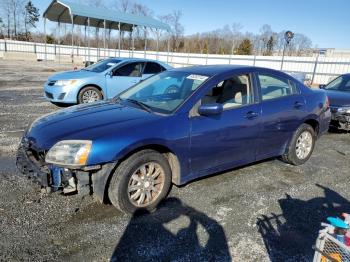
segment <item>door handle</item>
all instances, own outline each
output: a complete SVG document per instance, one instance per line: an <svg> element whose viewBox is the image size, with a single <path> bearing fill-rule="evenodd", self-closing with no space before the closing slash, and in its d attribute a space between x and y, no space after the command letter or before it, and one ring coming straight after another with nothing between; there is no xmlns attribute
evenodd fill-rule
<svg viewBox="0 0 350 262"><path fill-rule="evenodd" d="M304 103L300 102L299 103L298 101L294 103L294 108L298 109L302 107L303 105L304 107Z"/></svg>
<svg viewBox="0 0 350 262"><path fill-rule="evenodd" d="M253 119L257 117L258 117L259 114L255 112L251 111L250 111L246 114L246 118L249 119Z"/></svg>

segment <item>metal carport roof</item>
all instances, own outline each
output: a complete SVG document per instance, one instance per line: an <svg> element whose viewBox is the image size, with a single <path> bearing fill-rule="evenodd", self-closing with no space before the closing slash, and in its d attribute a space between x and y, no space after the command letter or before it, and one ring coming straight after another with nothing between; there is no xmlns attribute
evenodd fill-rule
<svg viewBox="0 0 350 262"><path fill-rule="evenodd" d="M93 7L88 6L61 0L53 0L49 6L43 14L43 17L51 21L63 23L73 23L76 25L87 25L87 21L89 17L89 25L93 27L114 29L119 30L119 24L122 31L132 31L133 26L140 26L153 28L163 30L170 31L170 26L162 22L150 17L131 14L105 8ZM106 25L103 25L105 21Z"/></svg>

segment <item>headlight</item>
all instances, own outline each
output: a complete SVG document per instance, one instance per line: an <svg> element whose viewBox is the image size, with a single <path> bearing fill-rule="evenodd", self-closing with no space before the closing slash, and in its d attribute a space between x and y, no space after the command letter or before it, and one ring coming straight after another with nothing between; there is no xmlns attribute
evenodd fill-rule
<svg viewBox="0 0 350 262"><path fill-rule="evenodd" d="M340 113L346 113L350 114L350 107L340 107L340 109L339 107L337 111Z"/></svg>
<svg viewBox="0 0 350 262"><path fill-rule="evenodd" d="M86 164L90 151L91 151L92 141L86 140L64 140L57 143L50 149L46 155L45 161L48 163L66 166L83 166Z"/></svg>
<svg viewBox="0 0 350 262"><path fill-rule="evenodd" d="M55 85L61 86L72 85L78 80L59 80L57 81L56 81Z"/></svg>

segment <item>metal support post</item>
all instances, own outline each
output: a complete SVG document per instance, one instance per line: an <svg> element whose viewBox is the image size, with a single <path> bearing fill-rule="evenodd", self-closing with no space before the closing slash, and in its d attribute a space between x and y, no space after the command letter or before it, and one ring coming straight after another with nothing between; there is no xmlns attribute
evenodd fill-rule
<svg viewBox="0 0 350 262"><path fill-rule="evenodd" d="M61 50L60 45L61 45L60 40L60 29L61 25L59 20L58 23L58 40L57 38L58 46L58 60L60 65L60 52L61 54L60 48Z"/></svg>
<svg viewBox="0 0 350 262"><path fill-rule="evenodd" d="M132 30L131 34L132 40L132 59L134 56L134 25L132 25Z"/></svg>
<svg viewBox="0 0 350 262"><path fill-rule="evenodd" d="M88 58L89 64L91 60L90 59L90 18L88 18Z"/></svg>
<svg viewBox="0 0 350 262"><path fill-rule="evenodd" d="M169 62L170 48L170 33L168 38L167 45L167 64Z"/></svg>
<svg viewBox="0 0 350 262"><path fill-rule="evenodd" d="M317 55L315 61L314 68L311 81L311 86L314 82L314 80L316 73L317 68L320 52L318 49Z"/></svg>
<svg viewBox="0 0 350 262"><path fill-rule="evenodd" d="M145 40L144 45L144 58L146 58L147 44L147 29L145 26L144 31L144 42Z"/></svg>
<svg viewBox="0 0 350 262"><path fill-rule="evenodd" d="M106 20L103 21L104 27L104 37L103 41L104 55L104 59L106 56Z"/></svg>
<svg viewBox="0 0 350 262"><path fill-rule="evenodd" d="M84 57L85 63L87 59L85 58L87 58L86 53L87 51L85 46L87 37L87 31L86 33L87 29L86 21L85 20L84 27Z"/></svg>
<svg viewBox="0 0 350 262"><path fill-rule="evenodd" d="M285 52L287 45L287 43L285 43L283 50L281 64L280 70L282 71L283 67L284 60Z"/></svg>
<svg viewBox="0 0 350 262"><path fill-rule="evenodd" d="M47 44L46 29L46 17L44 17L44 35L45 49L45 63L47 60Z"/></svg>
<svg viewBox="0 0 350 262"><path fill-rule="evenodd" d="M72 26L71 31L71 53L72 63L74 60L74 17L75 16L71 15L71 22Z"/></svg>
<svg viewBox="0 0 350 262"><path fill-rule="evenodd" d="M159 31L160 30L156 29L157 37L157 41L156 46L157 54L156 58L158 61L159 57Z"/></svg>
<svg viewBox="0 0 350 262"><path fill-rule="evenodd" d="M121 47L121 26L119 21L118 26L119 34L118 43L119 57L121 56L121 49L120 51Z"/></svg>

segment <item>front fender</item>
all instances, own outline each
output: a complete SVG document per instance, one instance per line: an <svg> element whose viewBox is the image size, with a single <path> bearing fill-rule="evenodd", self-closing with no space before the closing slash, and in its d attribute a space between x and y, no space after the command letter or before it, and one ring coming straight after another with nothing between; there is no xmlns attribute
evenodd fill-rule
<svg viewBox="0 0 350 262"><path fill-rule="evenodd" d="M172 146L168 144L166 140L160 139L146 139L148 140L136 141L134 142L125 147L116 154L113 160L114 161L119 161L119 160L124 158L130 154L131 153L143 148L161 147L165 148L171 152L177 155L176 149L172 148Z"/></svg>

